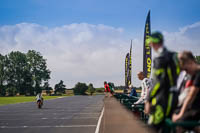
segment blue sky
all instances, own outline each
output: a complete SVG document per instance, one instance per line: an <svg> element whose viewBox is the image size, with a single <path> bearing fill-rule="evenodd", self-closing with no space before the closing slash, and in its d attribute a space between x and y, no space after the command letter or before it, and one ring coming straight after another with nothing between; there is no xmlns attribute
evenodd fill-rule
<svg viewBox="0 0 200 133"><path fill-rule="evenodd" d="M103 86L103 81L105 80L113 82L117 85L124 85L124 59L126 54L129 50L130 44L130 39L133 39L133 82L133 86L139 86L140 82L137 78L137 73L142 70L143 39L145 19L149 10L151 10L151 23L152 31L159 30L163 32L166 41L167 47L174 51L190 50L196 55L200 55L199 39L200 31L200 0L111 0L0 0L0 54L6 54L15 50L26 52L31 49L38 51L46 58L48 67L51 71L51 78L50 83L52 86L62 80L67 84L67 87L72 87L78 82L93 83L95 87Z"/></svg>
<svg viewBox="0 0 200 133"><path fill-rule="evenodd" d="M84 22L92 24L101 24L110 25L116 27L122 27L128 30L128 31L137 33L139 31L144 28L144 20L149 9L151 10L152 14L152 28L164 30L174 31L180 27L190 24L194 23L200 19L200 7L199 9L200 1L198 0L139 0L0 0L0 24L3 25L11 24L15 24L23 22L35 23L47 26L53 27L67 24L76 23L80 23Z"/></svg>

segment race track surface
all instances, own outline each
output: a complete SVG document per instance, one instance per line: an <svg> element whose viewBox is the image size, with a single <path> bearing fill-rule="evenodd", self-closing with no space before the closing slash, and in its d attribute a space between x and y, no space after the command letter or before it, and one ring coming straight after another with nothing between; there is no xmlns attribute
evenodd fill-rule
<svg viewBox="0 0 200 133"><path fill-rule="evenodd" d="M44 105L42 109L38 109L36 103L32 102L0 106L0 133L95 133L97 123L103 107L103 101L104 95L98 95L96 96L76 96L61 98L50 100L44 101Z"/></svg>

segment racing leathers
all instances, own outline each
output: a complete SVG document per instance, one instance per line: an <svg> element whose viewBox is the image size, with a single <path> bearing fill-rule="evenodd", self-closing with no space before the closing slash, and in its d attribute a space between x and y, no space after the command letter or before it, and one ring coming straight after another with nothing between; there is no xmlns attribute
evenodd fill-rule
<svg viewBox="0 0 200 133"><path fill-rule="evenodd" d="M148 99L147 99L151 106L150 111L151 112L148 123L156 127L160 127L161 123L162 125L166 117L171 117L172 113L172 111L176 106L177 104L178 92L176 88L177 78L180 72L180 68L179 66L177 54L174 52L168 51L165 47L161 47L159 50L159 54L157 56L154 60L153 69L153 75L152 79L153 83L152 89L151 89L149 94Z"/></svg>

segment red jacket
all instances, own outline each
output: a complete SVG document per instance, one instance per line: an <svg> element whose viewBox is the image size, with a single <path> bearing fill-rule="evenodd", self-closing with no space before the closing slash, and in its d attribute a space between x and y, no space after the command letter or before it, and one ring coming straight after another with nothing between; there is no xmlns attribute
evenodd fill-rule
<svg viewBox="0 0 200 133"><path fill-rule="evenodd" d="M104 88L105 86L105 92L110 92L110 89L108 84L105 84Z"/></svg>

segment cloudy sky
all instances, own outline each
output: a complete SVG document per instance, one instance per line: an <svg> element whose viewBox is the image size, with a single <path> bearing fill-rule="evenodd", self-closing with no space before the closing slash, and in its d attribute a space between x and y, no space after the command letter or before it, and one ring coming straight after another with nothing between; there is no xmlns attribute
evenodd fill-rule
<svg viewBox="0 0 200 133"><path fill-rule="evenodd" d="M133 41L133 66L132 81L134 86L139 86L140 83L136 76L137 72L142 70L143 36L145 20L149 9L151 12L151 25L152 31L158 30L164 33L165 39L165 43L168 48L175 51L181 51L185 49L190 50L196 55L200 55L200 15L199 0L168 0L166 1L154 0L72 0L0 0L0 53L4 55L12 51L17 51L26 52L31 49L35 50L41 53L47 61L48 68L51 70L51 76L50 83L52 87L62 79L69 89L74 86L77 82L93 83L95 87L99 87L103 86L103 81L110 81L115 83L115 85L124 85L124 59L126 54L129 50L131 38Z"/></svg>

